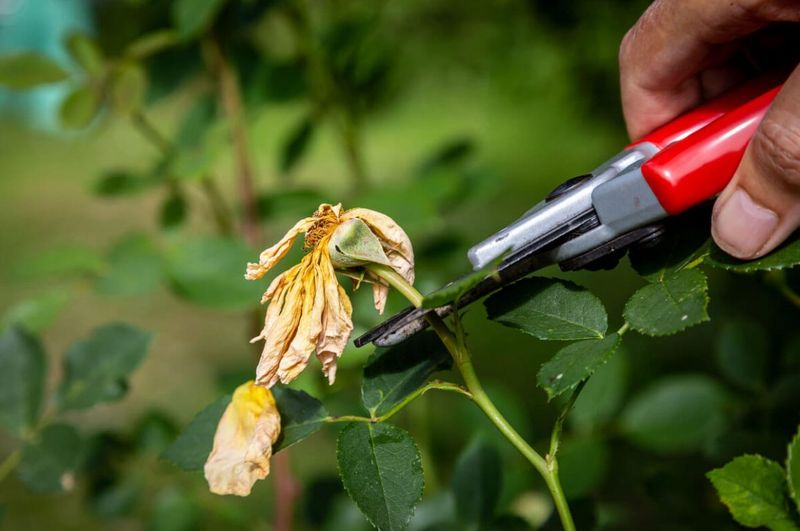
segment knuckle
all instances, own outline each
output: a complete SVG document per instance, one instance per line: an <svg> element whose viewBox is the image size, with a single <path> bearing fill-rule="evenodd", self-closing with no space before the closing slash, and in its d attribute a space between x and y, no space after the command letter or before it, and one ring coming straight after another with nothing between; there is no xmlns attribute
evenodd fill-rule
<svg viewBox="0 0 800 531"><path fill-rule="evenodd" d="M800 122L790 119L781 121L766 116L754 138L751 146L757 162L766 173L768 177L793 188L800 188Z"/></svg>

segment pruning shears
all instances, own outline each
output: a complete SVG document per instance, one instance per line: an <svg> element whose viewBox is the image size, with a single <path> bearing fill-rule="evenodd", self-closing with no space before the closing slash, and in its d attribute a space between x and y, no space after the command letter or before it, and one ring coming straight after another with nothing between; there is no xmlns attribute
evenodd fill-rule
<svg viewBox="0 0 800 531"><path fill-rule="evenodd" d="M773 80L761 78L732 90L681 116L625 148L589 173L566 180L520 218L471 248L467 255L474 270L480 270L502 258L501 262L478 283L454 302L432 309L410 307L354 340L358 347L371 342L378 346L392 346L427 328L426 313L435 311L442 317L544 267L557 263L563 271L601 268L610 261L614 263L632 246L654 244L665 232L665 221L713 198L727 185L739 164L749 142L782 85Z"/></svg>

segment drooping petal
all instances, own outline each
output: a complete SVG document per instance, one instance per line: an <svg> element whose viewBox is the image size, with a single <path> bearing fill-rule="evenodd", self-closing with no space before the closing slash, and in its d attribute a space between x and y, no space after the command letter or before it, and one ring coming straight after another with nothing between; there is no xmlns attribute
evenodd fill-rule
<svg viewBox="0 0 800 531"><path fill-rule="evenodd" d="M325 298L324 287L319 266L319 256L322 252L315 248L307 270L303 272L303 278L298 280L303 286L303 305L302 314L295 334L281 358L277 374L282 383L288 383L298 376L307 365L310 357L323 331L322 315L325 307Z"/></svg>
<svg viewBox="0 0 800 531"><path fill-rule="evenodd" d="M344 351L353 328L352 317L352 306L350 300L345 291L338 283L335 271L328 257L324 256L320 264L325 292L325 306L322 321L322 333L316 346L317 356L323 366L323 371L330 384L334 383L336 375L336 362Z"/></svg>
<svg viewBox="0 0 800 531"><path fill-rule="evenodd" d="M280 260L289 252L298 234L306 231L316 222L312 216L301 220L292 227L283 237L280 241L260 254L258 263L248 263L245 278L249 280L256 280L261 278Z"/></svg>
<svg viewBox="0 0 800 531"><path fill-rule="evenodd" d="M253 339L253 341L261 339L265 341L256 371L256 382L268 388L273 386L278 380L278 373L281 361L289 344L296 332L301 319L303 307L303 290L302 275L307 268L306 257L301 263L291 269L285 283L274 295L266 314L264 327L260 335Z"/></svg>
<svg viewBox="0 0 800 531"><path fill-rule="evenodd" d="M272 446L280 434L280 415L271 391L250 381L236 388L231 401L220 419L214 438L212 450L205 464L204 471L211 493L248 496L255 481L265 478L269 472L269 460L272 454Z"/></svg>

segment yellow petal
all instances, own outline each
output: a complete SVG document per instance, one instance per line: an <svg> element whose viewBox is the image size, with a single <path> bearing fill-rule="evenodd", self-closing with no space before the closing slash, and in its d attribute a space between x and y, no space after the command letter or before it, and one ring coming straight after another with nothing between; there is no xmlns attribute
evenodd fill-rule
<svg viewBox="0 0 800 531"><path fill-rule="evenodd" d="M299 324L303 307L303 284L301 278L306 264L302 261L287 272L287 279L276 292L267 310L264 327L260 335L252 340L265 339L261 357L256 370L256 380L258 384L270 388L278 381L278 371L281 360Z"/></svg>
<svg viewBox="0 0 800 531"><path fill-rule="evenodd" d="M269 460L272 454L272 447L280 433L280 416L271 391L250 381L236 388L231 401L220 419L214 438L212 450L205 464L204 471L211 493L248 496L255 481L265 478L269 472Z"/></svg>
<svg viewBox="0 0 800 531"><path fill-rule="evenodd" d="M249 280L256 280L261 278L280 260L286 255L291 248L298 234L307 230L315 221L313 217L309 217L301 220L292 227L283 237L280 241L260 254L258 263L248 263L245 278Z"/></svg>
<svg viewBox="0 0 800 531"><path fill-rule="evenodd" d="M317 356L323 366L323 371L330 384L334 384L337 369L336 362L343 352L346 346L353 328L352 317L352 306L350 300L345 291L338 283L333 266L329 259L321 261L321 270L323 277L323 284L325 291L325 305L322 322L322 333L316 346Z"/></svg>
<svg viewBox="0 0 800 531"><path fill-rule="evenodd" d="M306 366L322 332L322 316L325 304L324 288L319 265L320 251L315 250L301 281L303 286L303 302L302 313L294 337L288 345L286 351L282 354L277 374L282 383L288 383L298 376Z"/></svg>

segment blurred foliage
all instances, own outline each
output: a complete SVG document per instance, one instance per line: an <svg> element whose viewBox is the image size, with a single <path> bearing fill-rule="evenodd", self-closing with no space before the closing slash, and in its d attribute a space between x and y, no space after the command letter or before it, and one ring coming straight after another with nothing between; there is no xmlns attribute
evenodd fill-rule
<svg viewBox="0 0 800 531"><path fill-rule="evenodd" d="M246 501L210 496L202 477L178 469L201 469L228 392L252 372L251 321L264 286L242 280L245 262L323 200L386 211L408 231L416 247L420 291L431 292L465 270L464 249L524 211L568 175L589 169L624 145L617 88L616 55L620 38L646 5L644 1L405 2L276 0L117 0L91 3L94 31L64 33L60 59L22 49L0 57L0 84L5 94L59 87L59 120L69 136L53 137L4 120L1 235L0 395L2 525L8 529L133 527L163 530L252 529L272 522L276 490L260 485ZM614 271L528 281L488 303L488 316L528 333L520 335L486 320L477 305L463 316L476 363L497 406L535 447L543 450L568 390L583 389L567 422L559 454L561 478L580 529L735 529L731 515L744 525L797 526L800 336L796 335L799 244L795 241L759 261L740 264L706 243L707 227L692 217L652 249L640 249ZM445 393L422 396L387 423L344 425L338 445L376 451L371 467L356 459L344 481L359 506L393 529L409 520L409 530L559 528L543 484L472 404ZM293 518L297 529L370 529L343 489L334 462L337 430L325 419L358 411L382 416L436 375L448 378L447 364L423 345L417 350L346 350L337 386L329 388L310 370L292 388L275 389L285 425L275 451L309 438L288 452L302 487ZM353 295L356 334L379 322L363 289ZM414 479L379 498L363 495L397 467ZM249 198L238 180L241 159L249 159L256 182ZM241 224L256 223L264 241L246 241ZM618 346L622 314L632 326ZM550 340L582 340L557 351ZM460 286L437 295L450 301ZM402 302L390 298L388 312L400 309Z"/></svg>

